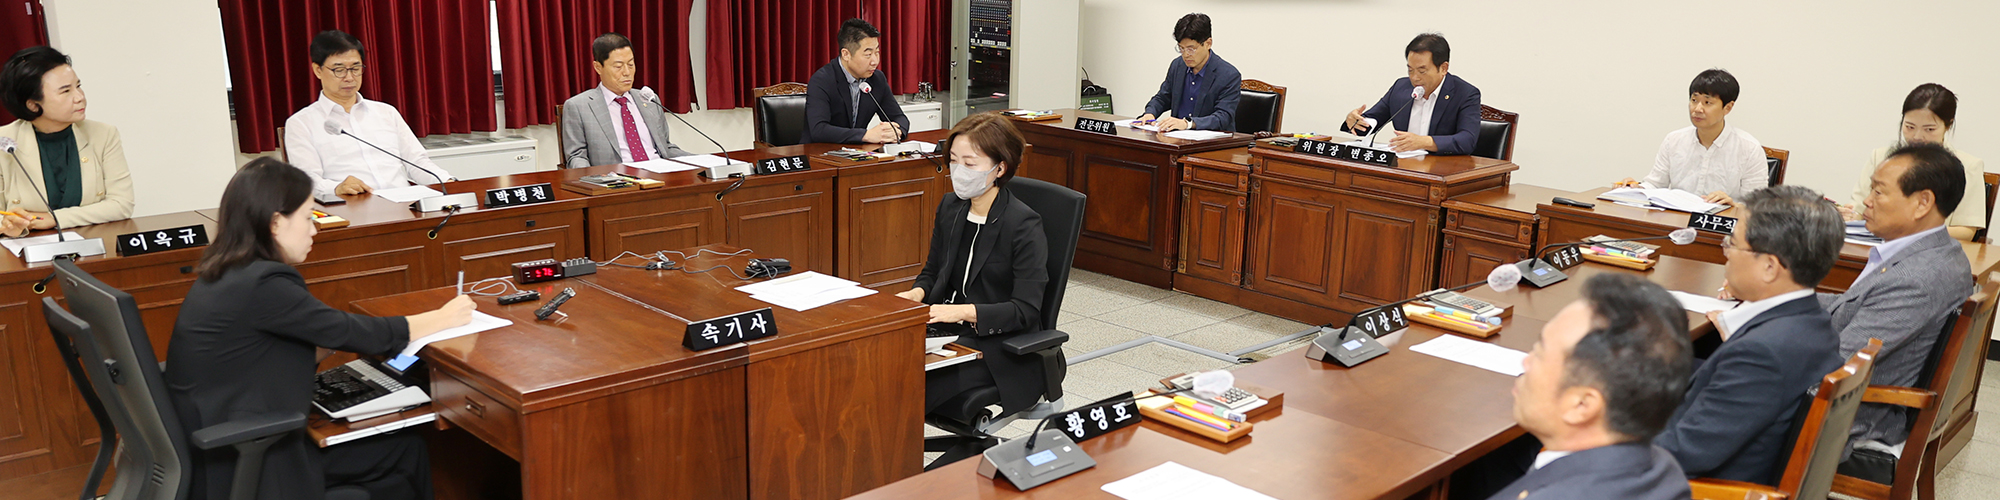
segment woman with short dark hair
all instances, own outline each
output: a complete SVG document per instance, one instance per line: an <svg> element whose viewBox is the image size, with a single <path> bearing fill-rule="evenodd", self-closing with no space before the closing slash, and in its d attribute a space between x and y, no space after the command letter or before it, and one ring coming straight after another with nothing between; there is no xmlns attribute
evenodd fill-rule
<svg viewBox="0 0 2000 500"><path fill-rule="evenodd" d="M166 383L184 431L189 432L251 414L312 411L316 363L333 349L376 355L394 355L416 339L469 322L474 306L468 296L457 296L438 310L406 317L375 318L336 310L311 295L295 265L306 259L317 231L311 220L313 182L306 173L273 158L257 158L238 171L227 185L218 210L218 232L196 267L198 277L182 304L168 348ZM374 500L431 499L428 455L420 434L402 433L367 438L321 449L302 434L273 444L266 454L256 499L320 499L328 486L355 485L369 490ZM220 500L228 494L236 461L234 450L195 452L190 498Z"/></svg>
<svg viewBox="0 0 2000 500"><path fill-rule="evenodd" d="M1900 142L1875 149L1852 196L1851 204L1840 207L1843 218L1851 221L1861 220L1862 202L1871 191L1870 176L1886 159L1891 151L1902 145L1928 143L1943 145L1955 155L1964 166L1966 181L1960 204L1947 219L1947 230L1953 237L1962 241L1970 241L1976 232L1987 225L1986 196L1983 177L1984 169L1983 160L1965 153L1952 145L1949 139L1955 127L1957 100L1955 94L1940 84L1926 83L1915 88L1907 95L1902 107L1902 119L1900 125Z"/></svg>
<svg viewBox="0 0 2000 500"><path fill-rule="evenodd" d="M0 128L0 146L12 145L12 154L0 154L0 220L0 235L20 238L32 230L77 227L131 218L134 202L133 189L118 130L110 125L85 119L86 101L80 80L67 55L47 46L34 46L15 53L0 69L0 104L18 119Z"/></svg>

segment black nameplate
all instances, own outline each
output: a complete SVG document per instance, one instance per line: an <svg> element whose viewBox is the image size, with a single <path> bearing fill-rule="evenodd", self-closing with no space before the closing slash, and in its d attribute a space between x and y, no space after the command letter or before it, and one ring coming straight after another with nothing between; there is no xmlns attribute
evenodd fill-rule
<svg viewBox="0 0 2000 500"><path fill-rule="evenodd" d="M1409 327L1408 321L1399 305L1373 308L1362 312L1352 318L1348 327L1348 331L1357 331L1366 334L1370 337L1377 338Z"/></svg>
<svg viewBox="0 0 2000 500"><path fill-rule="evenodd" d="M1583 262L1581 255L1580 249L1578 245L1565 245L1546 257L1544 260L1555 267L1560 270L1565 270L1573 267Z"/></svg>
<svg viewBox="0 0 2000 500"><path fill-rule="evenodd" d="M526 205L555 201L551 183L541 183L532 185L490 189L485 191L485 208L497 208Z"/></svg>
<svg viewBox="0 0 2000 500"><path fill-rule="evenodd" d="M757 310L705 320L690 322L687 327L683 345L691 350L698 351L774 336L777 332L774 315L770 307Z"/></svg>
<svg viewBox="0 0 2000 500"><path fill-rule="evenodd" d="M1051 424L1076 442L1081 442L1141 422L1143 418L1135 402L1130 400L1130 394L1126 393L1104 400L1128 399L1120 402L1106 404L1102 401L1055 415Z"/></svg>
<svg viewBox="0 0 2000 500"><path fill-rule="evenodd" d="M786 157L761 159L756 161L754 167L754 175L763 175L810 170L810 165L805 156L800 155Z"/></svg>
<svg viewBox="0 0 2000 500"><path fill-rule="evenodd" d="M133 256L178 249L205 246L210 242L204 225L194 225L185 227L120 235L117 239L117 254L121 256Z"/></svg>
<svg viewBox="0 0 2000 500"><path fill-rule="evenodd" d="M1116 126L1115 122L1088 118L1079 117L1075 119L1074 129L1106 134L1116 134Z"/></svg>
<svg viewBox="0 0 2000 500"><path fill-rule="evenodd" d="M1377 149L1353 146L1337 143L1307 139L1300 139L1294 148L1294 152L1368 164L1392 167L1396 165L1397 156L1394 152L1384 149Z"/></svg>
<svg viewBox="0 0 2000 500"><path fill-rule="evenodd" d="M1733 232L1737 223L1738 219L1732 217L1710 214L1695 213L1691 215L1686 227L1704 231L1728 234Z"/></svg>

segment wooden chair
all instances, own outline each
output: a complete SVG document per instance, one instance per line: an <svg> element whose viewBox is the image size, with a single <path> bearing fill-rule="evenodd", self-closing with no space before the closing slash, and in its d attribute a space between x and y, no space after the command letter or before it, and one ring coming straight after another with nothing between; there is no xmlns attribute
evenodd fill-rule
<svg viewBox="0 0 2000 500"><path fill-rule="evenodd" d="M1241 82L1241 97L1237 111L1235 128L1238 133L1253 134L1261 132L1277 133L1281 131L1282 119L1287 88L1270 84L1260 80L1246 79Z"/></svg>
<svg viewBox="0 0 2000 500"><path fill-rule="evenodd" d="M804 113L807 85L794 82L785 82L766 87L752 89L753 107L753 131L756 148L801 144L806 125ZM798 96L793 98L780 98L785 96Z"/></svg>
<svg viewBox="0 0 2000 500"><path fill-rule="evenodd" d="M1992 216L1995 205L1996 188L2000 188L2000 173L1983 173L1984 192L1986 196L1985 203L1985 216L1986 226L1976 231L1972 241L1982 243L1986 242L1988 231L1992 223Z"/></svg>
<svg viewBox="0 0 2000 500"><path fill-rule="evenodd" d="M288 152L284 146L284 142L286 127L281 126L277 128L278 146L278 151L280 155L280 160L289 163Z"/></svg>
<svg viewBox="0 0 2000 500"><path fill-rule="evenodd" d="M1924 388L1870 385L1863 402L1896 405L1912 409L1917 413L1903 454L1897 462L1893 484L1887 485L1845 475L1834 478L1833 492L1870 500L1908 500L1914 492L1924 499L1934 499L1936 472L1940 466L1938 458L1952 424L1971 418L1969 397L1977 392L1979 369L1984 360L1980 349L1992 324L1996 302L1994 298L2000 286L1993 278L2000 276L1998 272L1983 282L1981 291L1968 298L1958 311L1955 320L1948 323L1946 335L1937 342L1920 375ZM1952 411L1962 406L1963 412Z"/></svg>
<svg viewBox="0 0 2000 500"><path fill-rule="evenodd" d="M1481 119L1479 135L1472 155L1511 161L1518 129L1519 114L1505 111L1482 104L1480 112Z"/></svg>
<svg viewBox="0 0 2000 500"><path fill-rule="evenodd" d="M1869 344L1857 352L1840 368L1825 376L1801 418L1790 458L1778 488L1746 482L1699 478L1690 481L1694 500L1743 500L1755 498L1777 499L1792 498L1817 500L1828 498L1853 419L1867 391L1873 368L1873 362L1882 345L1880 339L1870 339Z"/></svg>
<svg viewBox="0 0 2000 500"><path fill-rule="evenodd" d="M1763 147L1767 158L1767 166L1769 177L1767 186L1782 185L1788 163L1789 152L1785 150L1776 149L1768 147Z"/></svg>

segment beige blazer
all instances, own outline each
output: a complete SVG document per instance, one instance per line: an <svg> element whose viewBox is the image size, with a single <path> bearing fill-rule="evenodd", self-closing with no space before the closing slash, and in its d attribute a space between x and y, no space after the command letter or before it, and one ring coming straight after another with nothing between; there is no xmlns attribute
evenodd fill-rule
<svg viewBox="0 0 2000 500"><path fill-rule="evenodd" d="M86 120L74 125L82 176L80 185L83 190L80 206L55 211L55 216L64 228L82 226L127 219L131 217L134 205L134 192L119 133L113 125ZM32 126L28 121L17 120L0 128L0 137L12 138L18 147L14 155L0 154L0 209L46 212L48 207L36 190L44 188L40 151Z"/></svg>

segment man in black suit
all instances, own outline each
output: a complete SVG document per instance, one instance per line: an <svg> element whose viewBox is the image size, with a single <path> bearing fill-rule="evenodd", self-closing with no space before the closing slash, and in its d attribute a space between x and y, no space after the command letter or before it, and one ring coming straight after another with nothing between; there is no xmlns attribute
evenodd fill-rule
<svg viewBox="0 0 2000 500"><path fill-rule="evenodd" d="M1212 29L1209 15L1191 12L1177 22L1173 33L1180 56L1169 64L1166 76L1160 88L1148 103L1140 121L1156 120L1160 132L1188 129L1228 131L1236 130L1235 116L1240 98L1242 76L1237 68L1212 52Z"/></svg>
<svg viewBox="0 0 2000 500"><path fill-rule="evenodd" d="M1743 302L1735 308L1708 314L1724 341L1698 369L1681 405L1654 443L1672 453L1687 474L1694 476L1776 485L1790 452L1787 446L1796 410L1823 376L1842 366L1838 334L1813 293L1838 257L1845 231L1838 210L1819 193L1800 186L1780 185L1751 192L1739 202L1750 213L1739 221L1733 233L1723 240L1728 293Z"/></svg>
<svg viewBox="0 0 2000 500"><path fill-rule="evenodd" d="M1406 46L1406 68L1409 76L1397 80L1383 97L1371 107L1361 107L1349 112L1341 130L1356 134L1369 134L1384 121L1391 122L1394 136L1384 136L1388 147L1399 152L1422 150L1442 155L1468 155L1477 146L1482 99L1479 89L1455 75L1449 74L1450 46L1440 34L1426 33L1418 36Z"/></svg>
<svg viewBox="0 0 2000 500"><path fill-rule="evenodd" d="M1563 499L1688 499L1692 493L1684 473L1670 454L1649 441L1665 425L1670 409L1679 404L1690 369L1692 348L1686 334L1686 318L1677 301L1661 287L1631 274L1596 275L1583 284L1583 299L1568 305L1541 330L1539 341L1523 361L1524 372L1515 382L1514 418L1545 446L1527 474L1491 496L1490 500Z"/></svg>
<svg viewBox="0 0 2000 500"><path fill-rule="evenodd" d="M907 134L909 120L895 99L885 73L880 71L880 31L862 19L849 19L842 24L836 38L840 55L815 72L808 82L805 142L857 144L898 142ZM881 117L883 122L873 127L867 126L871 118Z"/></svg>

